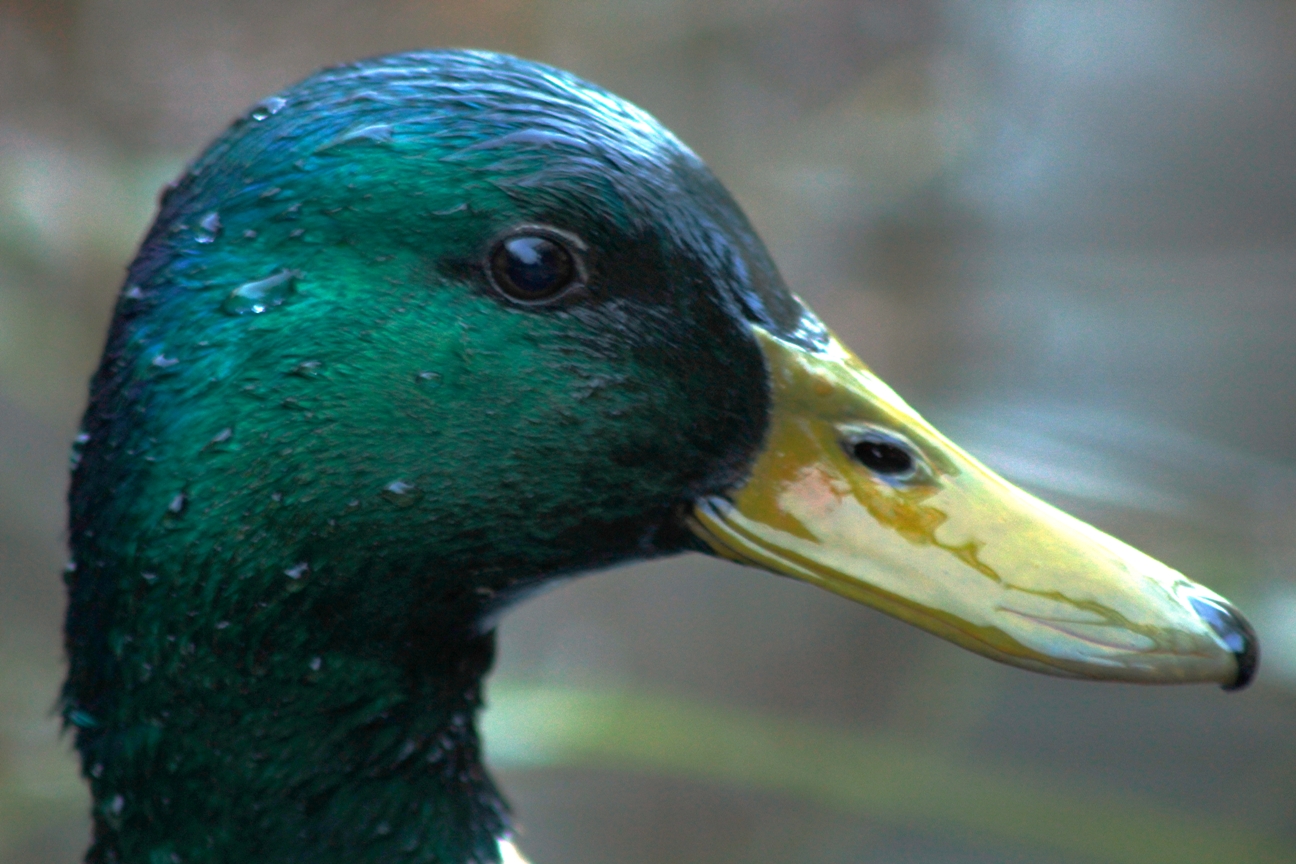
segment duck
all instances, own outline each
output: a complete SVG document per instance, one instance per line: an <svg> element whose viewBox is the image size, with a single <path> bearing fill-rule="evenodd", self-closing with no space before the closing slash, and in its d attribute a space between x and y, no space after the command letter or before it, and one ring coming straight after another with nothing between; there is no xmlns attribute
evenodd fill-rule
<svg viewBox="0 0 1296 864"><path fill-rule="evenodd" d="M741 208L693 151L642 109L564 70L476 49L401 53L326 69L250 108L169 186L122 287L74 450L70 494L66 681L60 703L93 797L90 864L520 862L506 803L483 765L476 722L503 612L554 581L632 561L696 551L797 579L882 611L993 660L1042 673L1088 680L1245 686L1256 674L1259 642L1243 616L1223 596L1011 485L940 434L853 354L788 287Z"/></svg>

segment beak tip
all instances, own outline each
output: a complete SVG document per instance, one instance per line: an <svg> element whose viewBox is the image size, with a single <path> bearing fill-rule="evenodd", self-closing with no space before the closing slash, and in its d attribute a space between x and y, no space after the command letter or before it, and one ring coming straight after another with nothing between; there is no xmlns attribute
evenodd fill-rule
<svg viewBox="0 0 1296 864"><path fill-rule="evenodd" d="M1240 612L1229 604L1213 598L1193 597L1190 601L1193 608L1232 653L1236 662L1236 675L1233 681L1222 685L1222 689L1232 692L1243 689L1249 685L1257 673L1259 664L1259 641L1254 629Z"/></svg>

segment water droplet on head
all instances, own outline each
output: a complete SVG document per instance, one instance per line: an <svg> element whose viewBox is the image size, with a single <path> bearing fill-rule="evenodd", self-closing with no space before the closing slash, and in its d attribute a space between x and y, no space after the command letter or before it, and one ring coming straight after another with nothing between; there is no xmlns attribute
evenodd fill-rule
<svg viewBox="0 0 1296 864"><path fill-rule="evenodd" d="M229 627L231 622L227 621L220 621L215 625L217 630L223 630Z"/></svg>
<svg viewBox="0 0 1296 864"><path fill-rule="evenodd" d="M418 383L428 387L435 387L440 386L442 379L441 373L430 371L424 371L416 374L415 378Z"/></svg>
<svg viewBox="0 0 1296 864"><path fill-rule="evenodd" d="M284 573L291 579L296 580L301 578L309 572L309 564L306 562L302 562L285 570Z"/></svg>
<svg viewBox="0 0 1296 864"><path fill-rule="evenodd" d="M230 449L225 446L233 437L234 432L232 427L224 427L217 432L207 443L203 445L201 452L207 454L226 452Z"/></svg>
<svg viewBox="0 0 1296 864"><path fill-rule="evenodd" d="M178 515L186 509L188 501L187 496L183 493L177 493L172 499L168 505L167 509L169 513Z"/></svg>
<svg viewBox="0 0 1296 864"><path fill-rule="evenodd" d="M160 353L156 356L152 362L152 366L163 369L172 367L176 365L180 362L178 358L169 358Z"/></svg>
<svg viewBox="0 0 1296 864"><path fill-rule="evenodd" d="M214 242L221 230L221 222L218 212L212 211L207 214L200 220L195 239L198 243L207 244Z"/></svg>
<svg viewBox="0 0 1296 864"><path fill-rule="evenodd" d="M322 658L317 656L311 659L309 666L312 671L319 671L322 666Z"/></svg>
<svg viewBox="0 0 1296 864"><path fill-rule="evenodd" d="M351 129L318 148L315 152L320 153L344 145L358 142L376 144L391 144L393 140L393 127L386 123L377 123Z"/></svg>
<svg viewBox="0 0 1296 864"><path fill-rule="evenodd" d="M304 378L313 379L319 377L319 371L323 365L322 361L314 360L309 360L298 364L288 373L295 376Z"/></svg>
<svg viewBox="0 0 1296 864"><path fill-rule="evenodd" d="M295 293L296 274L289 270L284 270L267 278L243 284L232 291L225 301L222 308L227 314L236 315L260 314L283 303Z"/></svg>
<svg viewBox="0 0 1296 864"><path fill-rule="evenodd" d="M344 136L344 140L351 141L359 139L371 141L378 143L390 143L393 139L393 128L390 124L378 123L360 128L349 132Z"/></svg>
<svg viewBox="0 0 1296 864"><path fill-rule="evenodd" d="M158 575L156 573L146 572L141 574L141 578L146 582L152 584L158 579Z"/></svg>
<svg viewBox="0 0 1296 864"><path fill-rule="evenodd" d="M416 485L398 479L387 485L381 492L383 498L399 507L409 507L416 503L423 495Z"/></svg>
<svg viewBox="0 0 1296 864"><path fill-rule="evenodd" d="M132 300L138 300L143 298L144 294L140 287L137 285L132 283L127 285L123 292L123 297Z"/></svg>
<svg viewBox="0 0 1296 864"><path fill-rule="evenodd" d="M287 104L286 99L278 96L272 96L262 101L251 110L250 115L251 119L260 122L277 113Z"/></svg>

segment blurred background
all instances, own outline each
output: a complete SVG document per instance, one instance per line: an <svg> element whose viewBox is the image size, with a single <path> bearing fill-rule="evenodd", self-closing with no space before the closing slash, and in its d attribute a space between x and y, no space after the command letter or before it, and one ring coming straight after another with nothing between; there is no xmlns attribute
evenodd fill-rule
<svg viewBox="0 0 1296 864"><path fill-rule="evenodd" d="M691 144L733 190L772 249L788 281L878 373L949 435L1016 481L1230 596L1253 618L1265 650L1260 680L1246 693L1073 683L1001 667L813 588L694 555L573 580L506 618L485 728L489 753L521 824L520 844L536 864L599 862L1296 862L1296 55L1296 3L1182 1L1117 3L797 0L0 0L0 863L73 864L87 841L86 796L51 711L63 671L60 642L67 454L122 273L153 214L157 189L249 105L324 65L407 48L475 45L563 65L644 106Z"/></svg>

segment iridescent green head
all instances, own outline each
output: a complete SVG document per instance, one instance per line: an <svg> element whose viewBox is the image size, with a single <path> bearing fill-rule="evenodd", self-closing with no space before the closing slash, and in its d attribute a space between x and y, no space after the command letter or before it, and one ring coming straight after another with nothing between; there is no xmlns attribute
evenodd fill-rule
<svg viewBox="0 0 1296 864"><path fill-rule="evenodd" d="M266 813L258 849L349 849L357 862L413 842L441 861L489 847L503 826L499 802L483 777L447 779L424 768L449 734L456 769L477 764L471 722L496 610L545 578L699 545L681 521L693 501L738 484L763 439L770 396L752 322L801 342L824 338L815 320L791 297L739 209L693 153L642 111L561 71L494 54L441 52L410 54L329 70L253 108L164 194L158 219L130 271L93 389L71 495L73 552L67 704L97 797L98 859L173 850L187 862L214 826L244 824L214 842L234 858L258 794L281 796L284 778L306 775L333 815ZM375 780L317 777L325 764L386 765L429 802L457 802L461 826L438 836L445 815L374 812ZM371 834L381 824L405 826L385 837Z"/></svg>

